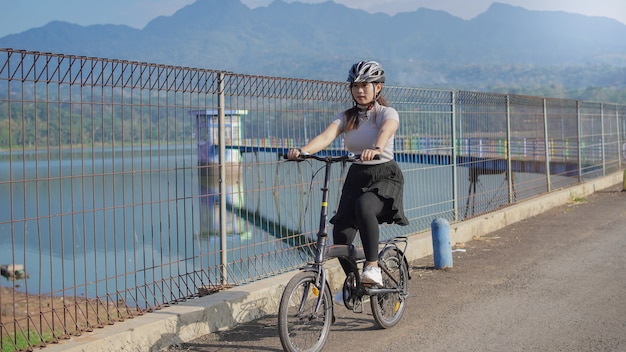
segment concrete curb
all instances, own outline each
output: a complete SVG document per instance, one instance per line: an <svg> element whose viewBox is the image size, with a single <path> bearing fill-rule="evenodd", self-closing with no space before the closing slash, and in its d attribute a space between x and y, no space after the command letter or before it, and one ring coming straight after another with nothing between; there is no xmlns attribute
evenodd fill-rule
<svg viewBox="0 0 626 352"><path fill-rule="evenodd" d="M190 341L201 336L259 318L266 315L276 314L283 287L296 272L292 272L188 301L151 313L128 320L46 347L46 352L69 351L73 352L86 351L92 352L105 351L159 351L175 344ZM623 182L623 171L619 172L578 185L542 196L527 200L515 205L459 223L450 224L450 236L452 244L468 242L473 239L544 212L552 208L568 203L574 198L587 196L599 190L607 188ZM406 255L409 262L432 254L433 249L430 230L410 236ZM327 264L330 285L336 290L343 284L344 274L337 262Z"/></svg>

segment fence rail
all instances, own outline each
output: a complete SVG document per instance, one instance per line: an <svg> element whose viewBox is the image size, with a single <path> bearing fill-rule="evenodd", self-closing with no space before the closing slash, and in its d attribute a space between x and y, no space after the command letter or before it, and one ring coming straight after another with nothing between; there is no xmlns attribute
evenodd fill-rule
<svg viewBox="0 0 626 352"><path fill-rule="evenodd" d="M3 352L40 346L195 297L295 269L310 257L320 179L310 181L320 165L282 163L277 155L287 147L298 146L322 131L335 114L353 104L345 83L256 76L219 71L96 58L0 49L0 262L4 279L0 286L0 341ZM456 223L547 192L622 169L625 154L626 106L622 105L526 96L405 87L385 86L383 93L400 114L401 124L396 136L396 157L405 175L405 209L411 223L408 227L383 226L381 237L408 235L428 229L432 219L442 217ZM329 208L336 204L345 168L334 170ZM329 150L341 150L342 141L337 141Z"/></svg>

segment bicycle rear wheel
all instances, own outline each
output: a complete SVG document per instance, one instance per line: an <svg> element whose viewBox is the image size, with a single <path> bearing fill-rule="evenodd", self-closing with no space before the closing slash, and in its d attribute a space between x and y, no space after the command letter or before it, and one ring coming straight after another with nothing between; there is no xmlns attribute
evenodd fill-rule
<svg viewBox="0 0 626 352"><path fill-rule="evenodd" d="M278 315L279 334L281 343L285 351L296 352L312 352L321 351L327 340L333 317L333 305L331 293L327 285L323 286L325 291L321 292L316 284L316 272L300 272L293 277L286 286L281 298ZM316 313L315 309L318 300L320 300L320 308Z"/></svg>
<svg viewBox="0 0 626 352"><path fill-rule="evenodd" d="M409 277L408 272L408 268L399 251L395 248L386 248L379 256L379 265L386 268L388 270L382 270L383 282L385 288L397 288L399 292L378 294L370 296L370 302L373 315L376 322L381 328L389 328L395 326L401 319L406 308L406 299L408 295L408 283Z"/></svg>

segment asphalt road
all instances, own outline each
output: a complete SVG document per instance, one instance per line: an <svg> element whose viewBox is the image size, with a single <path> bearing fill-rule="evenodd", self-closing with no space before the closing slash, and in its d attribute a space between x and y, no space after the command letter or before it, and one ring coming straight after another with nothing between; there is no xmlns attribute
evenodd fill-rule
<svg viewBox="0 0 626 352"><path fill-rule="evenodd" d="M336 308L338 319L331 331L325 351L464 351L498 352L529 351L626 351L626 192L621 192L621 186L595 193L582 201L558 207L540 215L455 247L453 268L445 271L432 269L432 256L411 263L413 275L410 285L411 295L406 313L401 323L392 329L382 330L377 328L368 308L363 314L355 314L341 306ZM168 351L282 351L278 336L276 316L268 316L227 331L206 335L191 342L171 347Z"/></svg>

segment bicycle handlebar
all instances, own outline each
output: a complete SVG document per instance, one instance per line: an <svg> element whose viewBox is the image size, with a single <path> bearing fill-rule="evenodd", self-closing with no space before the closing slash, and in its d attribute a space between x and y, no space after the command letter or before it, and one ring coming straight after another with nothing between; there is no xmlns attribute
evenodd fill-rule
<svg viewBox="0 0 626 352"><path fill-rule="evenodd" d="M308 159L313 159L324 162L331 163L347 161L348 162L354 162L360 160L361 154L357 154L349 152L345 154L337 156L321 156L316 154L300 153L297 160L292 160L288 159L287 155L283 154L282 156L285 161L302 161ZM375 155L373 160L380 160L380 155Z"/></svg>

